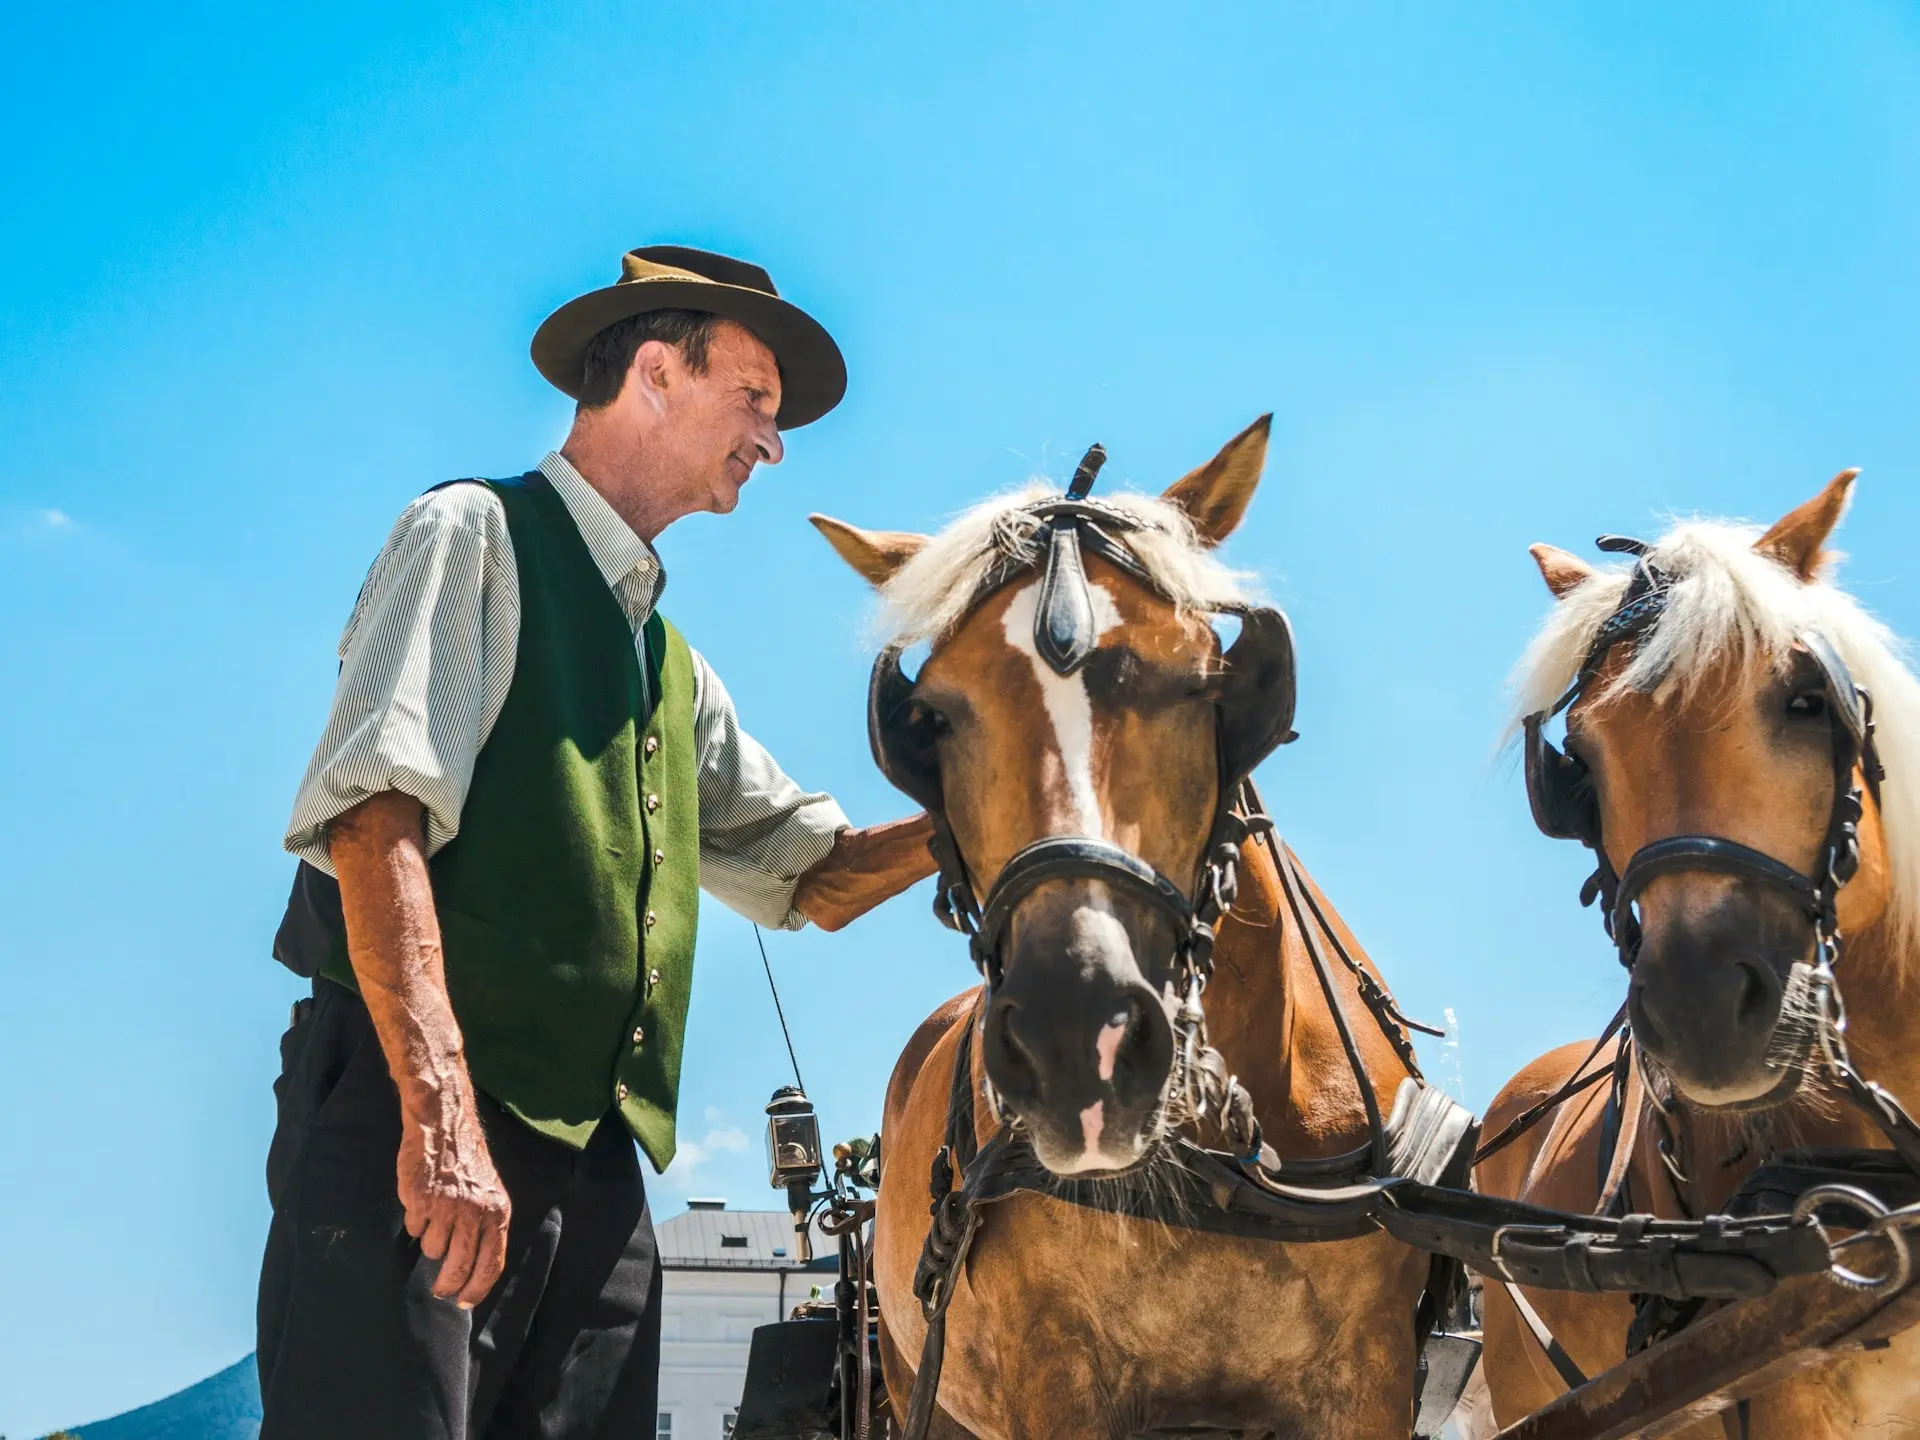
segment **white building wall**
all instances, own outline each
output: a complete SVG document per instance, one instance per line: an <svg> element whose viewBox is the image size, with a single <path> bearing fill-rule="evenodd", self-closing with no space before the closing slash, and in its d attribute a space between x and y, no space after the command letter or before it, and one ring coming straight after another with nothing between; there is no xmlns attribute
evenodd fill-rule
<svg viewBox="0 0 1920 1440"><path fill-rule="evenodd" d="M775 1274L738 1271L666 1269L663 1276L662 1337L659 1410L673 1417L672 1440L720 1440L726 1433L726 1420L738 1407L746 1374L753 1328L782 1319L817 1286L830 1295L833 1275L814 1272Z"/></svg>

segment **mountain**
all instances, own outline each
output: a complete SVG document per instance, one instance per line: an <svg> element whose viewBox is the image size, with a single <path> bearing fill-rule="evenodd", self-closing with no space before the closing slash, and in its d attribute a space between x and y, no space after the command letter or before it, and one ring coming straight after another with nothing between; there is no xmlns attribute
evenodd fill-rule
<svg viewBox="0 0 1920 1440"><path fill-rule="evenodd" d="M226 1369L164 1399L114 1417L69 1429L76 1440L256 1440L263 1415L255 1359L250 1355Z"/></svg>

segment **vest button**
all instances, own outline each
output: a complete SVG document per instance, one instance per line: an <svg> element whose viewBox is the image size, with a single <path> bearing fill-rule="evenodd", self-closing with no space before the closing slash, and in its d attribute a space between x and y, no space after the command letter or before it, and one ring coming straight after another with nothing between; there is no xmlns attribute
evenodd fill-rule
<svg viewBox="0 0 1920 1440"><path fill-rule="evenodd" d="M645 799L645 808L648 813L652 813L657 812L660 807L660 797L656 794L648 794Z"/></svg>
<svg viewBox="0 0 1920 1440"><path fill-rule="evenodd" d="M649 991L660 983L661 977L660 973L658 969L651 969L647 979L647 987Z"/></svg>
<svg viewBox="0 0 1920 1440"><path fill-rule="evenodd" d="M664 864L665 857L664 850L658 848L654 851L653 860L655 865L659 866Z"/></svg>
<svg viewBox="0 0 1920 1440"><path fill-rule="evenodd" d="M653 928L657 921L657 914L652 910L647 910L645 917L645 925L647 929Z"/></svg>
<svg viewBox="0 0 1920 1440"><path fill-rule="evenodd" d="M646 736L643 747L644 755L650 757L659 750L660 744L658 736Z"/></svg>
<svg viewBox="0 0 1920 1440"><path fill-rule="evenodd" d="M644 1027L636 1026L633 1032L633 1042L636 1047L641 1045L644 1041Z"/></svg>
<svg viewBox="0 0 1920 1440"><path fill-rule="evenodd" d="M617 1099L624 1102L628 1098L629 1092L628 1087L624 1082L620 1082L616 1086L615 1094Z"/></svg>

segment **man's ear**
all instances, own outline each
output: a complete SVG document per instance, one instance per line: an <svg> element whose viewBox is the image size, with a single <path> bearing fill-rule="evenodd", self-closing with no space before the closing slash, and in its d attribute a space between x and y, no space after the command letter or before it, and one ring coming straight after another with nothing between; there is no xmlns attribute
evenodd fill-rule
<svg viewBox="0 0 1920 1440"><path fill-rule="evenodd" d="M676 348L660 340L649 340L636 347L622 388L635 390L636 396L657 411L664 407L668 391L675 377L673 367L681 358Z"/></svg>
<svg viewBox="0 0 1920 1440"><path fill-rule="evenodd" d="M1805 581L1813 580L1825 559L1824 544L1844 514L1854 482L1860 472L1856 468L1841 471L1815 496L1783 517L1754 544L1754 550L1777 561Z"/></svg>
<svg viewBox="0 0 1920 1440"><path fill-rule="evenodd" d="M851 567L877 588L881 587L928 543L927 535L908 532L866 531L823 514L812 514L808 519Z"/></svg>
<svg viewBox="0 0 1920 1440"><path fill-rule="evenodd" d="M1186 511L1201 541L1210 546L1218 545L1239 526L1264 468L1272 417L1265 414L1229 441L1213 459L1188 474L1164 491L1162 498Z"/></svg>
<svg viewBox="0 0 1920 1440"><path fill-rule="evenodd" d="M1595 573L1594 567L1574 554L1545 543L1537 543L1529 547L1529 552L1535 561L1546 584L1556 599L1562 599Z"/></svg>

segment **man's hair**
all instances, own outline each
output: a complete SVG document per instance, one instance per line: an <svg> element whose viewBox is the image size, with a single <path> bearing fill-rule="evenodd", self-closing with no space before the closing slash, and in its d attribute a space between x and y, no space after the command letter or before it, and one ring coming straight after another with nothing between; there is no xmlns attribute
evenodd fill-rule
<svg viewBox="0 0 1920 1440"><path fill-rule="evenodd" d="M657 340L676 347L692 372L703 375L708 369L708 346L721 317L713 313L684 309L660 309L628 317L598 332L588 343L584 357L582 385L576 402L580 411L604 408L618 397L637 350L648 341Z"/></svg>

